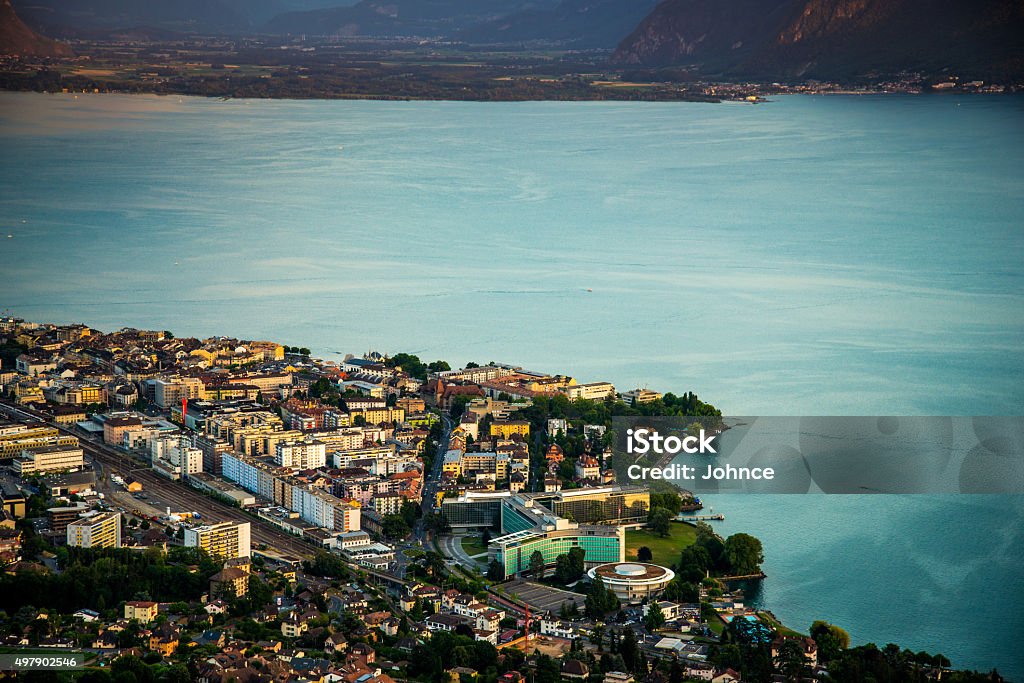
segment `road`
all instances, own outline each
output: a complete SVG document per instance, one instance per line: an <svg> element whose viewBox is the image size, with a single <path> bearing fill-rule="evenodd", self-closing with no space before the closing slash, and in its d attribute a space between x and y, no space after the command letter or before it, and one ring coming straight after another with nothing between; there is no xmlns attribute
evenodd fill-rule
<svg viewBox="0 0 1024 683"><path fill-rule="evenodd" d="M443 554L465 567L481 569L478 561L468 554L462 546L462 536L454 535L444 535L439 538L439 546ZM484 565L486 565L486 557L484 557Z"/></svg>
<svg viewBox="0 0 1024 683"><path fill-rule="evenodd" d="M425 521L436 512L436 497L439 487L444 456L448 448L453 422L446 413L441 413L443 428L430 473L426 473L423 489L423 498L421 506L423 512L414 529L414 538L421 544L428 539Z"/></svg>

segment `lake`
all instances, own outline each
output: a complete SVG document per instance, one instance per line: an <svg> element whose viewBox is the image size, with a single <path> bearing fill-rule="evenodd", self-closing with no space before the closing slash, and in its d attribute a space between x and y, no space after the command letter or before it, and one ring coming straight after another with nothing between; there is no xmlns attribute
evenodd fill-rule
<svg viewBox="0 0 1024 683"><path fill-rule="evenodd" d="M327 359L374 349L460 363L498 361L631 387L694 392L733 415L1021 415L1024 406L1024 98L1013 96L782 97L766 104L622 103L480 103L337 101L223 101L175 97L0 94L0 307L28 319L170 329L180 335L226 334L306 346ZM991 667L1024 679L1024 658L1013 637L1023 632L1021 551L1024 505L1019 497L830 496L719 496L708 502L726 515L723 532L748 531L765 540L768 577L757 598L796 629L824 617L848 629L855 639L944 652L959 666Z"/></svg>

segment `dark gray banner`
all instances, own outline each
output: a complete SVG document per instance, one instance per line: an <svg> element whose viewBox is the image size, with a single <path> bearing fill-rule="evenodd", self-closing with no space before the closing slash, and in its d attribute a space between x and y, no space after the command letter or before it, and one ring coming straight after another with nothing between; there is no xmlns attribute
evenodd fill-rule
<svg viewBox="0 0 1024 683"><path fill-rule="evenodd" d="M613 466L619 482L640 484L664 481L696 493L981 493L1024 494L1024 417L987 417L615 417Z"/></svg>

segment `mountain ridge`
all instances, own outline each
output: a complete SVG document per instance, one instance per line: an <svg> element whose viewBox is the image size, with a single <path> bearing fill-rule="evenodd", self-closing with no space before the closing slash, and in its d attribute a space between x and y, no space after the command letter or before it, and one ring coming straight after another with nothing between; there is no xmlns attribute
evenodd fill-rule
<svg viewBox="0 0 1024 683"><path fill-rule="evenodd" d="M39 34L34 31L22 21L9 0L0 0L0 54L11 55L41 57L70 57L74 54L69 46Z"/></svg>
<svg viewBox="0 0 1024 683"><path fill-rule="evenodd" d="M663 0L613 52L613 64L643 66L691 65L698 70L726 75L771 78L838 78L874 73L965 71L1003 76L1024 74L1024 3L1014 0L760 0Z"/></svg>

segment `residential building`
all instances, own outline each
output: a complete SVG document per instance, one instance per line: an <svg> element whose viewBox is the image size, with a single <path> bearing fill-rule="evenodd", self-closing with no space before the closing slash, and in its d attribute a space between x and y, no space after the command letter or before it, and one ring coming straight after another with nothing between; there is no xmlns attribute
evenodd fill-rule
<svg viewBox="0 0 1024 683"><path fill-rule="evenodd" d="M241 522L228 521L216 524L197 527L185 530L185 545L189 547L197 547L204 550L213 557L224 559L250 556L250 522Z"/></svg>
<svg viewBox="0 0 1024 683"><path fill-rule="evenodd" d="M627 403L631 405L636 405L653 402L661 398L663 394L644 388L638 388L621 394L622 399Z"/></svg>
<svg viewBox="0 0 1024 683"><path fill-rule="evenodd" d="M147 624L154 620L158 613L158 603L150 601L127 601L124 606L124 618L130 621L134 620L142 624Z"/></svg>
<svg viewBox="0 0 1024 683"><path fill-rule="evenodd" d="M113 416L104 421L103 425L104 437L104 442L109 445L121 446L123 443L124 434L128 431L142 427L142 421L139 417L133 416Z"/></svg>
<svg viewBox="0 0 1024 683"><path fill-rule="evenodd" d="M503 439L508 439L514 435L519 435L524 437L528 437L530 433L530 425L529 421L523 420L494 420L490 426L490 435L493 437L499 437Z"/></svg>
<svg viewBox="0 0 1024 683"><path fill-rule="evenodd" d="M157 378L149 381L153 387L154 395L154 403L161 408L166 409L180 405L183 399L205 398L204 385L200 379L192 377L171 377L169 378Z"/></svg>
<svg viewBox="0 0 1024 683"><path fill-rule="evenodd" d="M95 548L122 548L121 531L121 522L122 518L120 512L104 512L82 517L67 524L66 529L67 544L72 547Z"/></svg>
<svg viewBox="0 0 1024 683"><path fill-rule="evenodd" d="M184 479L203 470L203 458L201 449L193 447L189 441L182 435L158 437L150 442L151 461L155 472L173 480Z"/></svg>
<svg viewBox="0 0 1024 683"><path fill-rule="evenodd" d="M608 397L614 397L616 392L614 385L608 382L594 382L592 383L571 385L562 388L561 391L566 394L570 400L578 400L582 399L586 400L601 401Z"/></svg>
<svg viewBox="0 0 1024 683"><path fill-rule="evenodd" d="M324 443L316 440L302 441L295 440L277 443L275 449L275 461L279 466L297 469L314 469L322 467L326 464L326 451Z"/></svg>

